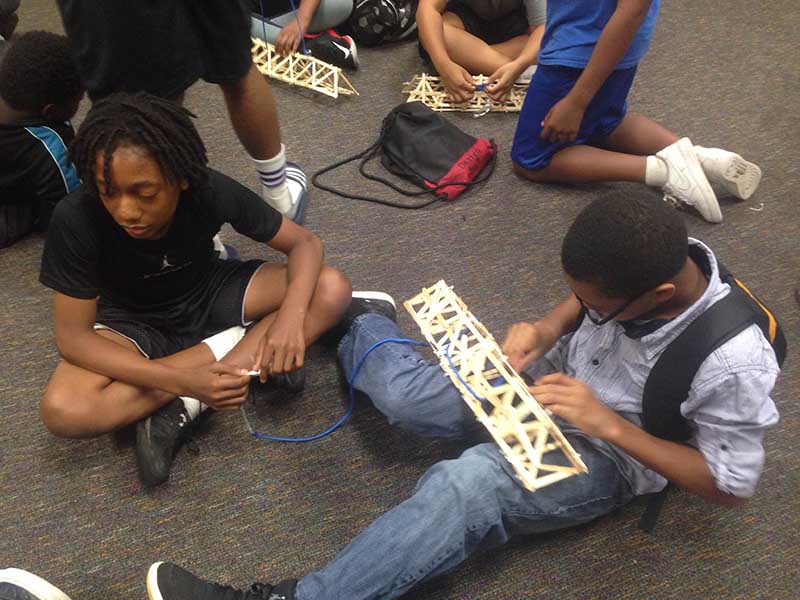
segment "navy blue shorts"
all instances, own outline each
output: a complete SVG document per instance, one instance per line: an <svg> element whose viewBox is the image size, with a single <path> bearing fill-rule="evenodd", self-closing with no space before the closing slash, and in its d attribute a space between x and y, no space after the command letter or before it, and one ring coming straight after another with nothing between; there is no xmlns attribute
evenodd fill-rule
<svg viewBox="0 0 800 600"><path fill-rule="evenodd" d="M599 90L587 108L575 141L554 143L541 138L542 122L550 109L570 92L583 69L559 66L540 65L534 74L523 104L514 138L511 155L513 161L527 169L541 169L548 165L555 154L564 148L576 145L598 145L619 126L627 111L626 99L635 75L636 66L614 71Z"/></svg>

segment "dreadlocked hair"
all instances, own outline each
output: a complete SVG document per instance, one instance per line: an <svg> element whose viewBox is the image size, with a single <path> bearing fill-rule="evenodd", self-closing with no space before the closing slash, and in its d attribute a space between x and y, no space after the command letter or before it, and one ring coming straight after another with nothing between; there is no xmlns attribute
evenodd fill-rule
<svg viewBox="0 0 800 600"><path fill-rule="evenodd" d="M96 192L97 175L95 168L98 153L103 153L103 182L106 189L111 188L111 157L118 147L127 145L141 147L155 161L167 180L176 185L186 179L191 186L202 183L207 177L207 157L205 147L191 119L197 117L177 103L143 92L133 93L115 93L95 103L80 126L69 151L70 157L85 185Z"/></svg>

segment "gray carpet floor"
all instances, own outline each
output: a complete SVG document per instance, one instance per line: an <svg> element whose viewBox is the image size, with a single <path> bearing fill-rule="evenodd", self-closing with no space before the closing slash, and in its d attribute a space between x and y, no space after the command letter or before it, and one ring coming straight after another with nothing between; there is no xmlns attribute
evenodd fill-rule
<svg viewBox="0 0 800 600"><path fill-rule="evenodd" d="M239 414L216 415L198 438L199 453L181 452L168 485L146 492L137 481L131 441L113 435L85 442L51 438L38 418L38 400L58 357L51 336L51 294L36 282L43 239L34 237L0 252L0 565L27 568L53 581L77 600L145 598L144 575L152 560L175 560L209 577L236 585L303 574L324 565L355 533L408 495L418 477L436 460L457 455L466 444L435 442L395 430L365 401L345 427L320 441L301 445L259 442L249 437ZM765 174L759 191L749 202L722 201L725 223L712 226L689 214L685 216L691 234L704 240L778 312L790 343L790 356L773 395L783 418L765 437L766 465L758 492L747 506L734 510L715 507L680 492L671 496L654 536L637 530L641 504L585 527L540 538L516 540L504 549L474 557L451 574L419 588L409 598L502 600L590 598L607 599L791 599L800 587L798 469L800 371L797 366L800 314L792 292L800 283L797 195L800 129L797 115L800 8L791 0L755 4L741 0L665 1L652 46L641 66L629 100L631 110L646 114L703 145L729 148L760 164ZM421 211L400 211L337 198L315 190L305 224L324 239L328 262L346 272L356 288L384 290L403 300L437 279L446 278L498 338L515 321L540 316L566 292L557 260L561 238L578 210L600 194L639 194L660 202L658 193L638 185L549 186L526 183L513 176L508 158L516 120L513 115L455 116L451 119L468 132L495 138L502 157L490 182L453 203ZM361 51L362 67L351 79L362 95L336 101L275 82L283 135L290 156L310 173L373 142L385 114L402 100L401 85L422 69L414 43ZM331 352L312 348L308 388L299 400L252 409L261 430L299 436L322 430L343 412L347 399ZM255 175L230 126L218 88L201 83L189 90L186 105L195 111L213 166L255 188ZM62 29L52 1L28 0L22 4L20 29ZM264 249L226 229L224 237L247 257L264 257ZM328 180L363 192L378 191L345 169ZM401 325L414 334L411 318L402 315Z"/></svg>

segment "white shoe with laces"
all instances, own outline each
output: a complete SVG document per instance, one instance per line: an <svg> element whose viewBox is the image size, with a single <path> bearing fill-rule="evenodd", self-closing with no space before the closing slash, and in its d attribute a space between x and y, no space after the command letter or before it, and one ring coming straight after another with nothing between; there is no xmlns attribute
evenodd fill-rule
<svg viewBox="0 0 800 600"><path fill-rule="evenodd" d="M682 138L657 153L656 157L662 160L667 168L667 179L662 188L665 194L664 200L676 206L683 204L694 207L702 216L706 220L713 223L720 223L723 219L718 201L705 174L689 138Z"/></svg>

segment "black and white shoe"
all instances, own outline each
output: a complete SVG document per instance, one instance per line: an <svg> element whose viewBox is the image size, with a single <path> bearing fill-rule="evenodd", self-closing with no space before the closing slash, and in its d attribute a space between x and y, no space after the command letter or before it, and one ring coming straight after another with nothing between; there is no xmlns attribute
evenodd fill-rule
<svg viewBox="0 0 800 600"><path fill-rule="evenodd" d="M140 478L143 484L147 487L157 486L168 480L174 457L180 447L190 436L193 423L180 398L176 398L145 419L138 422L136 428L136 455Z"/></svg>
<svg viewBox="0 0 800 600"><path fill-rule="evenodd" d="M353 291L351 302L339 323L325 334L325 342L335 344L349 331L354 321L359 317L365 314L377 314L385 317L395 322L397 321L396 304L393 298L385 292L373 291Z"/></svg>
<svg viewBox="0 0 800 600"><path fill-rule="evenodd" d="M146 585L150 600L295 600L296 580L285 580L275 586L261 583L254 583L249 590L241 591L228 586L224 586L203 580L175 564L164 562L156 562L148 570Z"/></svg>
<svg viewBox="0 0 800 600"><path fill-rule="evenodd" d="M21 569L9 568L0 571L0 599L7 600L70 600L69 596L42 578Z"/></svg>
<svg viewBox="0 0 800 600"><path fill-rule="evenodd" d="M285 170L286 172L286 184L288 188L292 204L291 208L283 215L298 224L302 224L309 197L307 181L307 178L304 172L297 163L287 161Z"/></svg>
<svg viewBox="0 0 800 600"><path fill-rule="evenodd" d="M304 366L292 371L273 375L269 378L276 387L292 395L301 393L304 389L306 378Z"/></svg>
<svg viewBox="0 0 800 600"><path fill-rule="evenodd" d="M340 67L354 70L358 68L359 64L356 45L353 39L349 36L341 36L331 28L319 34L306 34L305 39L305 48L310 55L324 62Z"/></svg>

